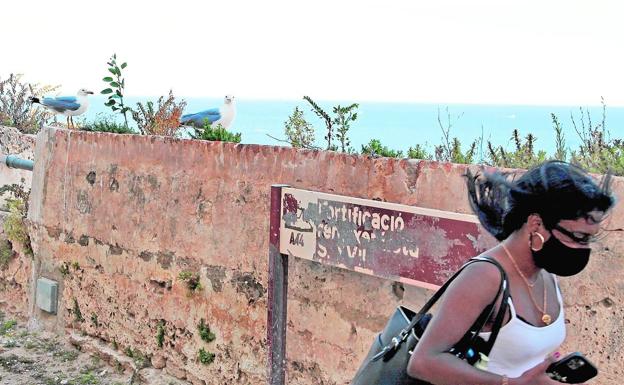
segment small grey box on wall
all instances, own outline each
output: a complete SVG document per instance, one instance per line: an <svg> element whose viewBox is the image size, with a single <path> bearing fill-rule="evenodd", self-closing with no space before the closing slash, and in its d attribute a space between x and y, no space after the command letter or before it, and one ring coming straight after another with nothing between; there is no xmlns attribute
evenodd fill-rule
<svg viewBox="0 0 624 385"><path fill-rule="evenodd" d="M37 306L41 309L52 314L56 314L57 310L58 290L58 282L45 278L39 278L37 281L36 300Z"/></svg>

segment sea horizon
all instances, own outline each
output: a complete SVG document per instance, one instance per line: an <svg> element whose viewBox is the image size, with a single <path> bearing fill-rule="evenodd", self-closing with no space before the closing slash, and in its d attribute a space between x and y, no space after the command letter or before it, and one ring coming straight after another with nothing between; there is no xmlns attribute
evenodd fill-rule
<svg viewBox="0 0 624 385"><path fill-rule="evenodd" d="M443 125L448 126L447 108L451 118L450 138L457 137L465 151L473 141L483 137L485 146L489 140L493 144L510 150L514 148L512 141L512 132L516 128L523 138L530 133L537 137L535 148L553 155L556 145L551 113L557 116L562 127L567 147L574 151L582 141L572 125L571 114L575 118L578 130L582 127L580 107L559 105L550 106L493 104L442 104L432 103L335 101L315 100L330 116L333 106L358 103L358 119L352 123L349 132L351 147L358 151L372 139L377 139L390 149L407 152L408 148L421 144L432 154L434 146L443 142L443 133L438 120L438 110ZM236 116L229 131L242 133L241 143L251 144L288 145L268 136L285 139L284 124L297 106L303 111L305 119L315 127L316 136L315 144L323 149L327 146L323 138L326 133L324 122L313 113L308 103L303 100L280 100L236 99ZM622 138L624 133L624 107L611 107L607 105L605 125L612 138ZM223 102L222 98L201 97L183 98L187 103L184 113L190 113L221 106ZM92 121L102 115L113 114L104 104L106 97L97 95L90 98L90 109L80 118ZM589 124L585 112L589 111L592 127L601 122L603 110L602 105L582 106L585 126ZM156 101L158 97L133 97L125 97L126 105L135 108L137 102ZM116 121L123 121L121 114L116 114ZM128 116L129 125L134 126L132 119Z"/></svg>

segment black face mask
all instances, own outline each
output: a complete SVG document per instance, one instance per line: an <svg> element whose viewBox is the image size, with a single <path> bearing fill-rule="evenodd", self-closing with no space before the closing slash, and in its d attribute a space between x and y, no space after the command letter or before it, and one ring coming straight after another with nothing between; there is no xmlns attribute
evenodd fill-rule
<svg viewBox="0 0 624 385"><path fill-rule="evenodd" d="M591 249L587 248L572 248L565 245L552 234L548 241L544 242L543 247L538 251L532 251L533 258L536 266L544 269L550 273L560 276L571 276L579 273L585 268L589 261Z"/></svg>

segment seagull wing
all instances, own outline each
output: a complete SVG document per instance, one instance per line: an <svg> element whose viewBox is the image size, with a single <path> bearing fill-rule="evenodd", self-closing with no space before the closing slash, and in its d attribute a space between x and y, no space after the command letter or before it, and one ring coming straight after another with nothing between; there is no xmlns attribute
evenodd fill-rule
<svg viewBox="0 0 624 385"><path fill-rule="evenodd" d="M75 111L79 109L81 105L77 101L77 97L58 97L54 98L46 97L41 100L41 104L57 112L62 113L69 110L71 111Z"/></svg>
<svg viewBox="0 0 624 385"><path fill-rule="evenodd" d="M203 127L206 119L212 124L213 123L221 118L221 115L218 108L211 109L195 113L183 115L181 118L181 123L185 125L193 125L197 127Z"/></svg>

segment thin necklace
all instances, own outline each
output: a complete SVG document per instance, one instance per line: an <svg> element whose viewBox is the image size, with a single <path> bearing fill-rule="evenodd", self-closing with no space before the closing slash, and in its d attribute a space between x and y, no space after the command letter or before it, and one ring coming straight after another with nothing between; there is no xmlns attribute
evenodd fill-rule
<svg viewBox="0 0 624 385"><path fill-rule="evenodd" d="M532 285L528 280L522 272L516 263L510 252L502 242L501 245L508 257L511 261L514 267L521 277L526 285L531 299L536 309L542 313L542 322L548 326L552 321L552 317L546 312L547 306L547 295L546 284L544 280L544 297L543 301L544 305L541 309L534 297L532 288L536 283L539 278L539 276Z"/></svg>

